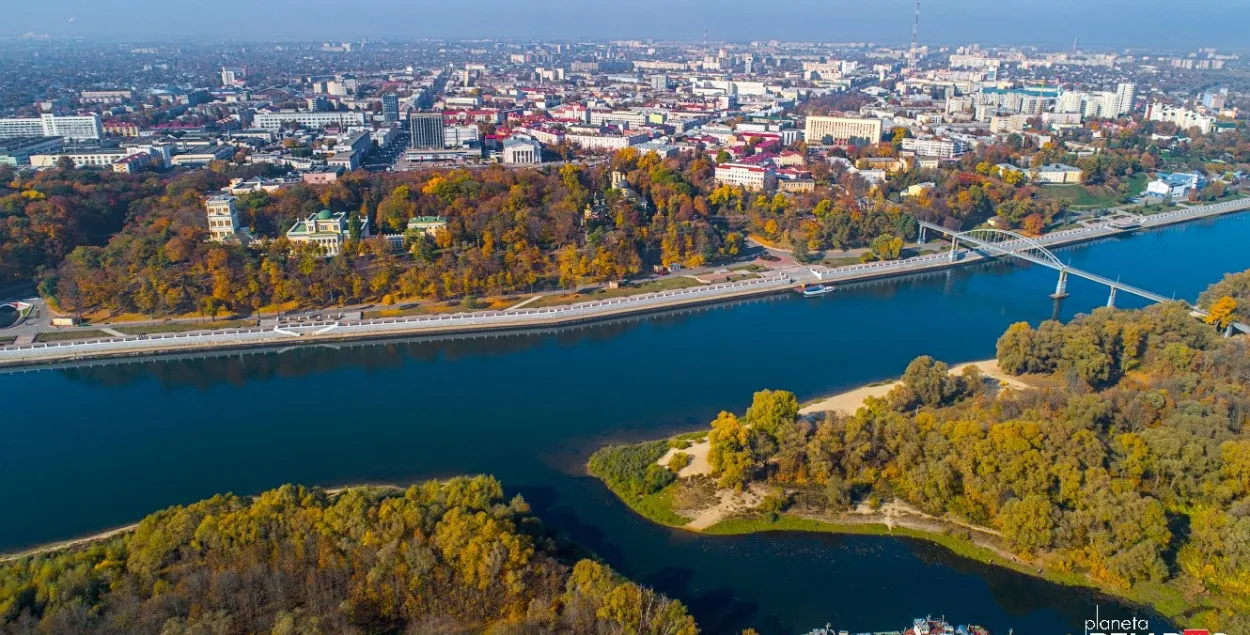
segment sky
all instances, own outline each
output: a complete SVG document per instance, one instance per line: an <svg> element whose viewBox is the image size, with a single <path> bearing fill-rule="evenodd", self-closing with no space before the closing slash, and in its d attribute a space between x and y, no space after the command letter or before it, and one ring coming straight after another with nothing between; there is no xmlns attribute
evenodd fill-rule
<svg viewBox="0 0 1250 635"><path fill-rule="evenodd" d="M6 5L0 36L17 36L28 33L95 38L160 40L191 39L286 40L433 38L456 39L494 37L567 39L645 38L699 40L706 31L710 40L741 41L776 39L845 42L907 43L910 39L914 0L606 0L209 0L129 0L120 4L95 0L2 0ZM1088 48L1120 48L1187 49L1208 46L1232 49L1246 47L1245 33L1250 27L1250 0L923 0L920 36L921 44L1009 43L1069 46L1075 37Z"/></svg>

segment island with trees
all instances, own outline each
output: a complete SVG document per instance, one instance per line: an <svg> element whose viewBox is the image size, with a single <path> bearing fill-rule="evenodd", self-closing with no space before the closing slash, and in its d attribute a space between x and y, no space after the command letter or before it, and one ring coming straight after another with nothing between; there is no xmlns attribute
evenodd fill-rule
<svg viewBox="0 0 1250 635"><path fill-rule="evenodd" d="M177 635L267 633L276 635L465 633L510 634L697 635L698 628L682 603L624 579L544 527L519 496L509 499L496 479L479 476L428 482L406 488L355 487L332 491L289 485L251 497L224 495L155 513L128 530L81 545L0 560L0 633L11 635L80 633Z"/></svg>
<svg viewBox="0 0 1250 635"><path fill-rule="evenodd" d="M783 530L892 534L932 540L966 556L1068 584L1091 586L1152 607L1170 618L1231 633L1250 628L1250 339L1224 336L1230 320L1244 320L1250 301L1250 271L1229 276L1201 296L1206 318L1197 320L1183 302L1165 303L1134 311L1102 308L1068 322L1015 323L998 340L996 362L966 366L958 373L928 357L917 358L896 383L863 389L852 412L802 407L792 392L761 390L743 415L723 411L707 429L660 441L602 448L589 459L588 470L637 512L658 523L712 534ZM1002 378L989 381L980 369L990 364Z"/></svg>

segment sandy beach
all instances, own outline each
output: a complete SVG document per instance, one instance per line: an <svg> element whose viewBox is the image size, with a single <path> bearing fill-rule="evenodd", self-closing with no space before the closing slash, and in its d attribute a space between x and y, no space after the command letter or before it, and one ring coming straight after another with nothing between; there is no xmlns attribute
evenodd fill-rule
<svg viewBox="0 0 1250 635"><path fill-rule="evenodd" d="M763 497L763 491L758 486L741 493L725 490L717 491L717 503L694 512L694 518L683 527L695 531L701 531L738 512L745 511L757 506ZM801 415L813 415L830 411L852 414L871 397L883 398L895 387L901 384L901 379L857 388L821 399L800 409ZM691 457L691 463L677 473L677 478L684 479L712 475L708 457L710 445L706 438L683 449L670 448L656 463L666 466L675 454L684 453ZM933 523L940 519L925 517L917 511L900 507L901 503L896 503L894 507L888 507L882 512L869 513L866 509L857 510L859 515L848 516L851 522L863 522L866 517L890 525L910 526L917 529L926 528L925 523ZM956 364L949 372L958 375L967 367L976 366L988 382L1000 387L1021 390L1033 388L1029 383L1003 373L995 359Z"/></svg>
<svg viewBox="0 0 1250 635"><path fill-rule="evenodd" d="M883 398L896 386L900 384L900 379L891 382L862 387L828 397L803 407L800 411L801 414L813 414L829 411L837 411L850 414L859 409L869 397ZM1017 389L1029 389L1030 385L1019 379L1005 374L999 367L995 359L960 364L952 367L951 372L957 375L963 372L965 367L976 366L986 378L994 380L1001 386Z"/></svg>

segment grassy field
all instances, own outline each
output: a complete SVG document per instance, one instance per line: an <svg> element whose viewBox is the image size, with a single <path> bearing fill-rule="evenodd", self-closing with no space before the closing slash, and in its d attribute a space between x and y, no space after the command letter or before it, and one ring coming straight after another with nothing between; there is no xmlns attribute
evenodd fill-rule
<svg viewBox="0 0 1250 635"><path fill-rule="evenodd" d="M521 299L512 297L504 298L489 298L480 300L472 307L466 305L460 301L452 301L429 303L424 303L404 308L391 308L368 311L363 312L363 318L368 319L425 315L453 314L475 311L494 311L503 310L519 303Z"/></svg>
<svg viewBox="0 0 1250 635"><path fill-rule="evenodd" d="M14 336L0 336L0 345L6 345L11 344L15 341L16 337Z"/></svg>
<svg viewBox="0 0 1250 635"><path fill-rule="evenodd" d="M566 305L579 302L609 299L649 293L703 286L699 281L685 277L674 277L647 282L638 285L624 286L615 289L600 288L592 291L578 293L549 295L526 306L526 308L533 308Z"/></svg>
<svg viewBox="0 0 1250 635"><path fill-rule="evenodd" d="M258 325L258 321L254 319L241 319L237 320L225 320L201 322L186 322L132 326L123 326L113 327L117 331L129 335L140 335L189 332L193 331L253 327Z"/></svg>
<svg viewBox="0 0 1250 635"><path fill-rule="evenodd" d="M1118 205L1122 196L1114 189L1106 186L1096 185L1046 185L1039 188L1039 196L1044 199L1066 201L1069 207L1073 209L1094 209ZM1136 196L1145 190L1149 177L1145 174L1136 174L1128 180L1128 195Z"/></svg>
<svg viewBox="0 0 1250 635"><path fill-rule="evenodd" d="M102 331L90 330L60 331L45 332L38 334L35 338L35 342L44 343L77 340L96 339L114 337Z"/></svg>

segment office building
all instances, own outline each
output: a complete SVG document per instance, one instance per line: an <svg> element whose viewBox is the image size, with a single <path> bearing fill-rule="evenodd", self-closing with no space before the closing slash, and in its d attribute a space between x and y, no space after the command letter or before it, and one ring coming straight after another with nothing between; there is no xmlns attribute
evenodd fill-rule
<svg viewBox="0 0 1250 635"><path fill-rule="evenodd" d="M857 140L866 144L875 144L879 142L882 135L883 125L882 120L873 118L858 118L823 116L811 116L806 119L805 138L809 143L820 143L845 144Z"/></svg>
<svg viewBox="0 0 1250 635"><path fill-rule="evenodd" d="M285 125L298 124L301 128L319 129L331 126L341 127L360 126L365 125L365 112L291 112L259 113L255 115L253 123L254 127L272 131L278 131Z"/></svg>
<svg viewBox="0 0 1250 635"><path fill-rule="evenodd" d="M776 181L776 174L772 166L727 163L716 166L715 171L715 183L741 187L749 191L761 191L767 189L773 189Z"/></svg>
<svg viewBox="0 0 1250 635"><path fill-rule="evenodd" d="M480 132L477 126L473 125L466 126L444 126L443 130L444 138L444 147L451 148L458 148L467 145L471 147L475 147L479 145Z"/></svg>
<svg viewBox="0 0 1250 635"><path fill-rule="evenodd" d="M914 153L919 156L947 159L957 158L968 151L968 144L960 140L939 138L905 138L902 142L902 150Z"/></svg>
<svg viewBox="0 0 1250 635"><path fill-rule="evenodd" d="M595 150L607 150L614 151L641 144L649 140L649 136L645 134L627 135L597 134L565 134L565 140L584 149Z"/></svg>
<svg viewBox="0 0 1250 635"><path fill-rule="evenodd" d="M665 74L658 74L650 77L650 82L651 86L654 91L665 91L668 89L669 81L669 77Z"/></svg>
<svg viewBox="0 0 1250 635"><path fill-rule="evenodd" d="M443 149L445 145L444 123L442 114L438 112L412 112L409 116L410 135L411 135L410 147L414 149Z"/></svg>
<svg viewBox="0 0 1250 635"><path fill-rule="evenodd" d="M387 122L393 123L400 121L399 99L397 94L393 93L388 93L383 95L382 99L383 113L383 119Z"/></svg>
<svg viewBox="0 0 1250 635"><path fill-rule="evenodd" d="M45 114L37 118L10 118L0 119L0 138L55 136L62 137L70 141L91 141L98 140L104 135L100 116L95 114L80 116L59 116L51 114Z"/></svg>
<svg viewBox="0 0 1250 635"><path fill-rule="evenodd" d="M502 157L502 162L506 164L539 164L542 160L542 148L539 142L530 137L522 135L517 135L507 139L503 142Z"/></svg>

